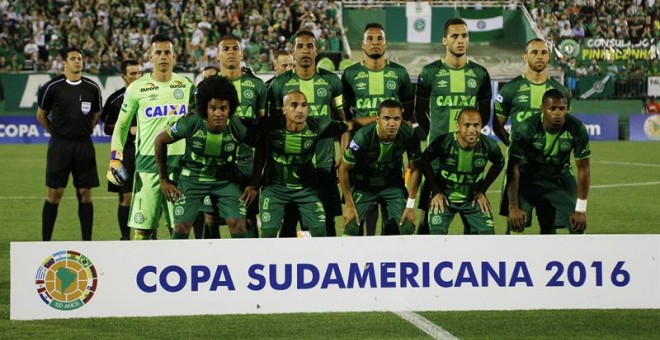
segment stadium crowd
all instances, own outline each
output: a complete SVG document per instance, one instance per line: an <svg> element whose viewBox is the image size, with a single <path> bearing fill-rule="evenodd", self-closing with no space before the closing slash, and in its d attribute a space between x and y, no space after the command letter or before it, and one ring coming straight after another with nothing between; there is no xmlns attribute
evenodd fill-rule
<svg viewBox="0 0 660 340"><path fill-rule="evenodd" d="M660 10L654 1L631 0L621 1L602 0L598 1L590 0L534 0L526 1L526 5L539 30L548 41L554 41L557 47L565 40L571 39L579 43L586 38L618 39L622 41L628 41L634 45L645 39L653 41L660 35ZM658 52L651 46L648 60L637 60L630 58L625 62L615 62L616 56L613 54L621 52L616 48L609 49L610 54L606 54L605 60L578 61L573 57L560 58L559 63L565 74L567 87L575 94L580 78L586 76L610 76L615 83L615 97L637 97L646 92L646 77L660 75L660 68L658 64Z"/></svg>
<svg viewBox="0 0 660 340"><path fill-rule="evenodd" d="M291 0L249 1L155 0L136 1L120 0L60 0L34 1L0 0L0 72L31 71L49 71L61 74L64 63L57 53L64 48L75 46L81 48L84 53L85 72L90 74L113 75L120 74L119 67L123 60L134 59L140 62L143 70L149 70L148 53L150 40L156 34L167 34L174 38L180 49L175 71L200 72L207 66L214 65L218 42L224 35L231 35L239 39L244 51L247 65L257 72L272 71L272 61L275 51L282 49L292 50L291 37L298 29L308 29L316 34L320 51L341 52L341 28L337 21L337 5L332 1Z"/></svg>

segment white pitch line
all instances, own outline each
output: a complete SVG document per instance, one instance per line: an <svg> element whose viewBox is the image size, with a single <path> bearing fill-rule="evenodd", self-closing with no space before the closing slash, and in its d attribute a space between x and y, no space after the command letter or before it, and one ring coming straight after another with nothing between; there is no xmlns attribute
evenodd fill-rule
<svg viewBox="0 0 660 340"><path fill-rule="evenodd" d="M409 322L433 338L439 340L457 340L459 339L441 327L431 322L425 318L411 311L398 311L394 313L403 319Z"/></svg>
<svg viewBox="0 0 660 340"><path fill-rule="evenodd" d="M642 163L629 162L609 161L596 161L596 163L619 165L642 166L640 167L660 167L660 164Z"/></svg>

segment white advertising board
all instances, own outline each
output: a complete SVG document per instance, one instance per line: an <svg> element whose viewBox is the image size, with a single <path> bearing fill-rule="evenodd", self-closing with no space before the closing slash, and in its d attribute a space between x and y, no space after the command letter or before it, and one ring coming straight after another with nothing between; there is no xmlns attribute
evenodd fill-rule
<svg viewBox="0 0 660 340"><path fill-rule="evenodd" d="M642 308L660 308L660 235L498 236L418 236L342 238L201 240L129 242L111 241L87 242L11 242L11 320L90 317L309 312L429 310L449 311L472 310Z"/></svg>

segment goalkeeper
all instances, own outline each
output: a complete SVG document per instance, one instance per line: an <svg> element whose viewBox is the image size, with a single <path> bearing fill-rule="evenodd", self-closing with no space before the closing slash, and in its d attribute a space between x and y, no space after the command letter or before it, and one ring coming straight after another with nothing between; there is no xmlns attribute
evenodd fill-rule
<svg viewBox="0 0 660 340"><path fill-rule="evenodd" d="M154 142L156 135L194 108L194 85L188 78L172 73L176 58L172 39L164 35L155 35L151 41L150 61L153 65L152 72L135 81L127 88L123 105L114 129L111 144L110 166L107 177L111 183L122 186L129 175L121 164L122 154L133 117L137 116L136 147L136 168L134 188L129 216L129 227L135 229L134 240L148 240L159 225L160 214L164 214L168 225L172 226L173 216L172 206L164 198L160 191L158 172L154 152ZM167 163L168 173L173 174L185 151L185 141L180 141L169 146Z"/></svg>
<svg viewBox="0 0 660 340"><path fill-rule="evenodd" d="M210 196L212 202L216 203L218 214L226 220L232 238L246 238L246 209L257 196L257 185L247 184L244 190L240 190L241 174L237 165L237 156L241 142L251 146L255 145L257 133L251 132L235 115L239 102L237 92L233 84L224 76L206 78L200 83L196 94L197 114L186 116L158 135L155 144L155 154L159 171L161 191L169 201L174 202L175 227L173 235L173 239L188 239L193 223L206 196ZM176 183L169 178L166 165L167 153L167 145L186 139L186 152L181 163L181 170ZM258 183L260 171L254 179L251 183Z"/></svg>

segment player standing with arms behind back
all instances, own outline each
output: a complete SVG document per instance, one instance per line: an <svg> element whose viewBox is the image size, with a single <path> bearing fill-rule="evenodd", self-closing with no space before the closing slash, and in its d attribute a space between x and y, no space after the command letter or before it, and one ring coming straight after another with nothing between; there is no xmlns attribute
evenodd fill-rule
<svg viewBox="0 0 660 340"><path fill-rule="evenodd" d="M408 71L402 66L385 58L385 54L387 47L387 41L383 27L377 23L366 24L363 35L362 48L365 54L365 59L359 63L354 64L345 70L342 79L345 106L351 111L354 117L374 116L378 115L378 105L386 99L393 99L401 103L403 107L403 119L409 121L413 120L414 114L413 110L414 94ZM376 224L378 217L377 202L368 208L364 222L366 226L367 235L375 235ZM363 234L362 225L360 225L359 235ZM382 208L384 216L386 211Z"/></svg>
<svg viewBox="0 0 660 340"><path fill-rule="evenodd" d="M126 182L123 186L118 186L110 182L108 184L108 191L118 193L119 201L117 215L121 236L121 240L130 240L130 230L128 223L130 204L132 197L133 184L135 168L135 149L136 119L133 118L125 146L124 151L124 158L122 163L128 172L129 176ZM113 135L114 127L121 109L126 89L131 83L141 77L140 67L139 63L135 60L128 59L123 61L121 65L122 79L124 80L125 86L110 95L105 104L100 118L104 125L104 132L109 135Z"/></svg>
<svg viewBox="0 0 660 340"><path fill-rule="evenodd" d="M108 172L108 180L120 186L126 179L126 174L121 162L131 120L137 115L136 154L136 169L135 182L129 222L130 227L136 229L134 240L147 240L156 229L163 212L169 226L173 225L173 213L172 208L160 191L160 184L154 151L154 146L156 135L194 109L194 84L187 78L172 72L176 58L172 39L165 35L157 35L152 38L151 45L150 60L155 67L150 74L146 75L131 84L127 89L122 109L116 124L111 143L110 168ZM182 140L168 146L167 168L170 174L174 174L185 151L185 141Z"/></svg>
<svg viewBox="0 0 660 340"><path fill-rule="evenodd" d="M304 94L309 106L308 119L315 120L322 125L326 125L335 120L345 120L341 81L338 76L331 72L323 69L317 69L315 59L318 53L316 38L312 32L303 30L296 33L294 40L294 48L293 52L295 63L294 69L283 73L272 81L268 94L269 107L269 114L272 116L282 112L284 96L294 90L300 91ZM334 139L330 137L318 141L314 158L315 171L320 185L320 196L327 218L325 219L327 236L336 236L334 217L342 213L337 182L334 143ZM341 137L342 150L344 150L350 137L346 134Z"/></svg>
<svg viewBox="0 0 660 340"><path fill-rule="evenodd" d="M459 112L463 109L469 107L477 108L485 125L490 120L490 101L492 94L489 74L484 67L467 59L467 53L469 45L469 36L466 22L459 18L451 18L445 22L442 42L446 49L446 54L444 58L429 64L423 67L418 78L415 105L415 113L417 120L424 131L428 131L427 144L439 136L456 130L456 124ZM419 234L428 234L428 223L425 212L428 208L430 193L430 187L425 183L422 188L419 206L423 211ZM439 170L439 163L435 162L431 165L434 171ZM469 227L464 219L465 233L470 233Z"/></svg>
<svg viewBox="0 0 660 340"><path fill-rule="evenodd" d="M94 146L91 137L94 128L99 118L102 103L101 92L97 84L82 76L83 58L81 51L76 48L69 48L61 53L64 60L64 75L52 79L39 89L37 119L44 129L51 135L47 155L46 176L47 196L42 213L42 241L51 241L60 202L64 193L71 172L78 201L78 213L83 241L92 240L93 214L92 193L91 188L99 186Z"/></svg>

